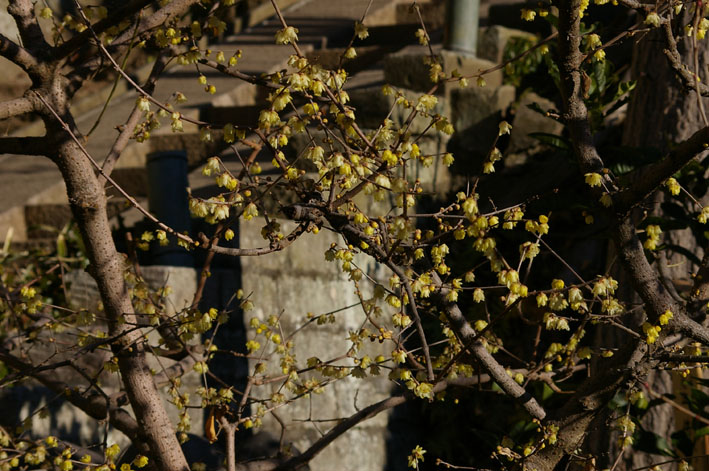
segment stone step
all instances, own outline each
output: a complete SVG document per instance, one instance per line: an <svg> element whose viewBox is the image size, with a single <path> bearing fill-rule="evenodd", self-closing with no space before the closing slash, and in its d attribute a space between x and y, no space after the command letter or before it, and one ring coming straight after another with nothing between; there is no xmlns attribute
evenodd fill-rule
<svg viewBox="0 0 709 471"><path fill-rule="evenodd" d="M27 240L29 224L25 220L25 205L66 204L65 187L54 164L44 157L0 156L0 187L4 189L0 202L0 240L4 239L9 227L13 227L15 241ZM244 82L202 69L209 82L217 86L218 94L214 96L204 93L204 86L197 81L192 67L174 66L165 73L154 94L157 99L167 101L176 90L184 93L189 99L187 106L180 109L183 114L196 118L203 112L219 122L225 121L252 124L259 110L257 105L268 92ZM325 0L278 0L288 22L302 29L303 48L310 58L329 66L336 64L343 49L329 50L325 46L345 46L352 36L354 21L360 18L370 0L352 0L345 3ZM143 196L147 194L144 168L148 154L180 148L187 151L189 167L198 166L204 158L220 152L219 133L214 131L211 143L201 143L194 127L185 124L185 134L173 134L167 120L146 143L131 142L123 153L114 174L116 181L132 194ZM281 23L264 17L270 5L256 11L241 24L241 33L225 37L220 42L208 46L213 50L224 50L227 55L241 48L244 54L239 63L241 70L251 73L273 72L285 68L289 52L287 47L273 44L273 36ZM373 0L365 22L370 28L370 38L357 44L360 57L346 65L351 73L366 69L387 54L414 40L412 23L396 26L407 0ZM106 113L104 117L88 140L87 149L100 163L118 134L114 127L128 116L135 102L136 92L126 89L121 80ZM107 87L74 105L79 127L84 133L94 126L111 87ZM22 129L17 135L42 135L44 126L33 123ZM139 78L146 77L150 69L149 64L139 71ZM227 106L230 111L218 110Z"/></svg>

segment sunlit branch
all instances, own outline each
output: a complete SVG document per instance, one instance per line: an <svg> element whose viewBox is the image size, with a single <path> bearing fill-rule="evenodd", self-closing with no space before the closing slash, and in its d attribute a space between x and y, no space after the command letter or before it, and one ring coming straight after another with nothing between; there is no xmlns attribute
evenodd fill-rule
<svg viewBox="0 0 709 471"><path fill-rule="evenodd" d="M30 0L10 0L7 10L14 19L21 37L24 47L33 53L46 54L50 47L46 41L35 14L35 4Z"/></svg>
<svg viewBox="0 0 709 471"><path fill-rule="evenodd" d="M0 56L4 57L20 67L26 72L30 73L36 71L39 64L37 58L24 48L12 41L4 35L0 33Z"/></svg>
<svg viewBox="0 0 709 471"><path fill-rule="evenodd" d="M104 397L96 392L86 396L82 395L73 387L57 379L57 373L33 367L8 352L4 349L0 349L0 359L12 368L35 379L55 393L63 396L72 404L96 420L103 420L108 419L113 426L132 440L136 440L139 435L138 424L127 411L121 408L108 405Z"/></svg>
<svg viewBox="0 0 709 471"><path fill-rule="evenodd" d="M465 318L456 303L445 300L448 290L443 284L437 273L433 272L432 277L435 284L440 287L437 294L439 301L442 305L453 329L460 339L462 343L466 345L471 354L478 360L487 373L491 375L506 394L518 401L530 415L541 420L546 416L546 412L533 396L509 376L506 370L488 351L473 328Z"/></svg>

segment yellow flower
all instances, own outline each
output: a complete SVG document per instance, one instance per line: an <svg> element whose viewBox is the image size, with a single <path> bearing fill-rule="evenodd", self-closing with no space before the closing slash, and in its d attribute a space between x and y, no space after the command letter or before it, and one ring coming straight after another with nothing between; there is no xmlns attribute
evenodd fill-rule
<svg viewBox="0 0 709 471"><path fill-rule="evenodd" d="M658 14L654 12L652 12L646 16L646 18L644 21L645 24L654 27L659 27L660 25L661 20Z"/></svg>
<svg viewBox="0 0 709 471"><path fill-rule="evenodd" d="M412 468L418 468L418 461L424 461L424 456L423 456L426 452L421 446L417 445L412 451L408 458L408 466Z"/></svg>
<svg viewBox="0 0 709 471"><path fill-rule="evenodd" d="M671 195L675 196L679 194L681 188L679 184L675 178L670 177L665 183L665 184L670 192Z"/></svg>
<svg viewBox="0 0 709 471"><path fill-rule="evenodd" d="M605 207L610 207L612 204L612 199L609 193L605 193L601 196L600 200L600 203Z"/></svg>
<svg viewBox="0 0 709 471"><path fill-rule="evenodd" d="M595 173L586 173L585 176L585 183L592 187L599 187L601 186L602 178L600 174L593 172Z"/></svg>
<svg viewBox="0 0 709 471"><path fill-rule="evenodd" d="M512 127L507 121L503 121L498 124L499 132L498 130L498 135L501 136L504 134L510 134L511 132Z"/></svg>
<svg viewBox="0 0 709 471"><path fill-rule="evenodd" d="M596 49L602 45L600 38L601 37L597 34L593 33L588 35L586 39L587 41L588 47L591 49Z"/></svg>
<svg viewBox="0 0 709 471"><path fill-rule="evenodd" d="M252 201L245 209L243 215L244 219L248 221L259 215L258 210L255 204Z"/></svg>
<svg viewBox="0 0 709 471"><path fill-rule="evenodd" d="M705 224L706 224L708 219L709 219L709 206L703 208L700 214L698 215L697 219L700 223Z"/></svg>
<svg viewBox="0 0 709 471"><path fill-rule="evenodd" d="M420 28L416 31L415 35L421 45L428 45L429 42L428 37L425 31L421 28Z"/></svg>
<svg viewBox="0 0 709 471"><path fill-rule="evenodd" d="M289 44L298 40L297 32L298 34L298 29L291 26L290 26L278 31L275 35L276 44Z"/></svg>
<svg viewBox="0 0 709 471"><path fill-rule="evenodd" d="M667 325L669 321L673 318L673 314L671 310L666 310L663 314L659 316L659 319L660 325Z"/></svg>
<svg viewBox="0 0 709 471"><path fill-rule="evenodd" d="M367 38L370 35L366 26L359 22L355 22L355 34L356 34L358 38L362 40Z"/></svg>
<svg viewBox="0 0 709 471"><path fill-rule="evenodd" d="M521 18L526 21L532 21L535 19L536 13L534 10L528 9L522 9L521 14Z"/></svg>
<svg viewBox="0 0 709 471"><path fill-rule="evenodd" d="M483 290L479 288L476 288L473 293L473 300L477 303L483 302L485 300L485 296Z"/></svg>

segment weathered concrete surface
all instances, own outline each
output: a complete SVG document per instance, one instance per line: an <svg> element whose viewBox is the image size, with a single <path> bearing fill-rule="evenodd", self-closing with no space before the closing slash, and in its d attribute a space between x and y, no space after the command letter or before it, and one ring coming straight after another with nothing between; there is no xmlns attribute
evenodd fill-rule
<svg viewBox="0 0 709 471"><path fill-rule="evenodd" d="M449 141L448 148L457 158L454 167L456 173L469 174L477 174L481 172L483 160L487 155L498 132L498 126L503 117L503 113L515 100L515 90L513 86L506 85L496 88L477 88L473 87L451 91L450 114L451 121L457 132Z"/></svg>
<svg viewBox="0 0 709 471"><path fill-rule="evenodd" d="M560 135L564 126L559 122L536 111L529 108L529 105L535 104L545 111L555 110L557 105L553 102L532 92L526 92L518 101L512 122L512 129L509 143L506 153L509 158L505 161L510 165L522 163L526 160L526 156L539 151L544 146L536 139L530 136L531 133L542 133Z"/></svg>
<svg viewBox="0 0 709 471"><path fill-rule="evenodd" d="M385 78L386 82L394 86L421 92L428 92L434 85L429 76L430 49L426 46L414 45L407 47L396 53L389 56L384 63ZM481 58L469 55L443 50L440 45L432 45L433 53L443 68L444 73L449 74L456 69L461 76L475 75L483 71L493 68L496 64ZM496 70L484 75L488 87L496 87L502 85L502 70ZM458 86L455 82L439 86L437 93L442 94L448 89L453 89ZM470 84L475 85L474 80Z"/></svg>
<svg viewBox="0 0 709 471"><path fill-rule="evenodd" d="M480 29L478 44L477 55L482 58L497 64L502 62L504 50L507 44L510 39L520 37L530 39L534 39L536 36L525 31L494 25Z"/></svg>
<svg viewBox="0 0 709 471"><path fill-rule="evenodd" d="M349 331L356 331L364 324L365 318L353 285L338 269L336 263L325 261L324 252L338 239L324 231L317 235L304 235L286 251L264 257L242 259L243 288L246 293L252 293L256 309L245 314L247 318L254 316L264 321L272 314L280 316L282 329L286 336L307 322L307 312L317 315L353 306L335 313L336 324L318 326L313 323L301 331L293 338L298 367L304 367L308 358L314 356L324 361L339 357L347 352L352 343L347 338ZM302 451L320 437L323 432L336 424L335 420L349 416L361 408L388 396L390 387L384 368L381 375L363 380L347 377L326 387L322 394L314 394L276 411L287 427L285 436ZM365 422L346 433L327 448L310 463L312 471L337 469L345 471L374 470L384 469L386 461L386 412L373 419ZM241 225L240 234L242 248L263 244L259 224ZM365 342L362 351L355 356L360 357L366 353L372 358L379 354L389 355L391 345ZM280 431L280 425L273 417L266 415L263 430ZM257 390L257 396L267 397L282 386L278 381L265 391ZM365 262L362 269L378 277L384 274ZM269 371L279 373L278 359L274 358L269 364ZM344 358L333 364L353 367L352 359ZM261 336L259 340L267 351L274 349ZM323 379L318 373L312 373L315 378ZM254 333L252 329L248 335L253 339Z"/></svg>

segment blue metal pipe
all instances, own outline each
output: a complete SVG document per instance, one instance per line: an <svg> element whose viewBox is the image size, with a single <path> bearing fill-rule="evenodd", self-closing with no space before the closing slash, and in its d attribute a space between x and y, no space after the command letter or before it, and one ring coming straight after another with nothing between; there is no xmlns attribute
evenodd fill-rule
<svg viewBox="0 0 709 471"><path fill-rule="evenodd" d="M479 0L448 0L446 7L446 19L445 38L444 45L445 49L468 54L475 55L476 51L478 34L479 12Z"/></svg>

